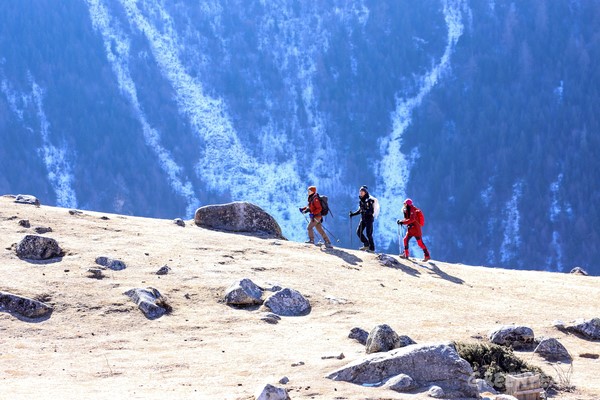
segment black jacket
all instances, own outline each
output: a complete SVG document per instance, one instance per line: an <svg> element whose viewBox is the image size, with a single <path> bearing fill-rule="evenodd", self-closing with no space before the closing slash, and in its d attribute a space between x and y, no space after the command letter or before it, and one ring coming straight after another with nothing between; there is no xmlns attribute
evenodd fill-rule
<svg viewBox="0 0 600 400"><path fill-rule="evenodd" d="M362 198L359 197L359 209L349 215L354 216L361 214L361 219L374 219L374 200L370 198L370 196L368 193Z"/></svg>

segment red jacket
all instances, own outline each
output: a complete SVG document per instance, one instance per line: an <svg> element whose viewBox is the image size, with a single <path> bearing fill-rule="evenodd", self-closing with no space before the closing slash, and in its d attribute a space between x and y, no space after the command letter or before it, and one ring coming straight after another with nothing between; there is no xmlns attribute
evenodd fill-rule
<svg viewBox="0 0 600 400"><path fill-rule="evenodd" d="M315 217L319 218L321 217L322 207L319 198L318 194L314 193L308 197L308 206L304 209L308 208L311 214Z"/></svg>
<svg viewBox="0 0 600 400"><path fill-rule="evenodd" d="M422 235L421 227L416 217L416 213L413 206L408 206L408 205L404 207L403 212L405 218L400 222L403 224L408 226L408 235L417 237L421 237Z"/></svg>

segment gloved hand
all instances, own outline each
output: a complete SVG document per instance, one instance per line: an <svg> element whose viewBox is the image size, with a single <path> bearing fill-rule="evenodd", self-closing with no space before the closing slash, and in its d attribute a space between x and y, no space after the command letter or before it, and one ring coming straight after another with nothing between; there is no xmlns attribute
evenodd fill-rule
<svg viewBox="0 0 600 400"><path fill-rule="evenodd" d="M301 213L304 213L304 208L302 207L300 207L299 210Z"/></svg>
<svg viewBox="0 0 600 400"><path fill-rule="evenodd" d="M314 214L310 213L309 216L311 219L314 218Z"/></svg>
<svg viewBox="0 0 600 400"><path fill-rule="evenodd" d="M402 225L402 220L398 219L397 222L398 225Z"/></svg>
<svg viewBox="0 0 600 400"><path fill-rule="evenodd" d="M354 215L352 211L349 212L349 217L353 217Z"/></svg>

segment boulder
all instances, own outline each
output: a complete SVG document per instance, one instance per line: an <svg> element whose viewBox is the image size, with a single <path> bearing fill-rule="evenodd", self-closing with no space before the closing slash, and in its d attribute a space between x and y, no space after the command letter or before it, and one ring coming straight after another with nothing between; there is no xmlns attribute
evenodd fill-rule
<svg viewBox="0 0 600 400"><path fill-rule="evenodd" d="M125 269L126 268L126 264L122 261L117 259L113 259L108 257L102 256L96 258L95 262L97 264L116 271Z"/></svg>
<svg viewBox="0 0 600 400"><path fill-rule="evenodd" d="M226 290L225 297L226 303L230 305L243 306L248 306L262 304L262 296L263 290L249 279L245 278L235 282Z"/></svg>
<svg viewBox="0 0 600 400"><path fill-rule="evenodd" d="M9 313L14 315L32 319L45 317L51 314L53 310L52 307L42 302L10 293L0 291L0 311Z"/></svg>
<svg viewBox="0 0 600 400"><path fill-rule="evenodd" d="M366 350L367 354L379 352L383 352L402 347L415 343L409 336L399 336L392 328L385 324L374 327L368 336L366 343Z"/></svg>
<svg viewBox="0 0 600 400"><path fill-rule="evenodd" d="M30 228L31 225L30 224L29 220L23 219L18 222L20 226L26 228Z"/></svg>
<svg viewBox="0 0 600 400"><path fill-rule="evenodd" d="M361 385L380 385L392 377L402 374L410 376L418 387L427 387L434 385L441 387L446 394L446 398L465 397L469 398L478 396L477 388L469 382L473 371L469 363L459 356L455 349L445 344L430 344L428 345L413 345L393 350L383 353L376 353L367 356L335 371L326 377L333 380L350 382Z"/></svg>
<svg viewBox="0 0 600 400"><path fill-rule="evenodd" d="M357 340L357 341L363 345L366 345L369 334L368 332L358 327L353 327L355 328L352 328L348 336L349 338Z"/></svg>
<svg viewBox="0 0 600 400"><path fill-rule="evenodd" d="M390 378L383 386L384 388L392 390L403 393L404 392L408 392L413 390L417 388L415 384L413 379L409 376L405 374L400 374Z"/></svg>
<svg viewBox="0 0 600 400"><path fill-rule="evenodd" d="M34 235L27 235L17 244L16 251L17 256L22 259L39 260L45 260L57 257L61 257L63 254L62 250L55 239Z"/></svg>
<svg viewBox="0 0 600 400"><path fill-rule="evenodd" d="M571 324L566 326L567 330L582 336L587 339L592 340L600 340L600 318L595 318L587 320L580 319L575 321Z"/></svg>
<svg viewBox="0 0 600 400"><path fill-rule="evenodd" d="M259 207L253 204L245 202L236 202L226 204L205 206L197 209L194 220L196 225L207 228L235 232L241 232L253 234L257 236L263 236L284 239L282 232L280 227L274 218Z"/></svg>
<svg viewBox="0 0 600 400"><path fill-rule="evenodd" d="M579 275L588 276L588 272L584 269L580 267L574 267L570 272L570 274L574 274Z"/></svg>
<svg viewBox="0 0 600 400"><path fill-rule="evenodd" d="M534 352L539 354L546 359L550 361L571 361L571 356L567 350L557 339L553 338L542 338L537 346L534 351Z"/></svg>
<svg viewBox="0 0 600 400"><path fill-rule="evenodd" d="M289 396L286 389L267 384L257 392L259 393L255 396L256 400L290 400Z"/></svg>
<svg viewBox="0 0 600 400"><path fill-rule="evenodd" d="M164 300L158 290L149 286L148 288L134 288L123 293L131 298L148 319L156 319L168 312L167 307L163 307ZM163 303L160 305L157 303Z"/></svg>
<svg viewBox="0 0 600 400"><path fill-rule="evenodd" d="M40 201L34 196L30 195L26 195L18 194L15 199L15 203L26 204L34 205L38 207L40 206Z"/></svg>
<svg viewBox="0 0 600 400"><path fill-rule="evenodd" d="M269 307L273 313L282 316L300 316L308 314L311 308L309 301L296 290L288 288L284 288L268 297L265 302L265 306Z"/></svg>
<svg viewBox="0 0 600 400"><path fill-rule="evenodd" d="M508 325L506 326L502 326L494 330L489 333L489 339L492 343L517 349L525 349L533 347L535 343L534 331L530 327L520 326Z"/></svg>

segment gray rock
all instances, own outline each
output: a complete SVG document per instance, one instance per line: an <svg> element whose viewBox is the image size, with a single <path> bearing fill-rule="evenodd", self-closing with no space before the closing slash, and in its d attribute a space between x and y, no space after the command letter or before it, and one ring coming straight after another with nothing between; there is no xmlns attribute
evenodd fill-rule
<svg viewBox="0 0 600 400"><path fill-rule="evenodd" d="M281 384L285 384L289 383L289 378L285 376L279 380L280 385Z"/></svg>
<svg viewBox="0 0 600 400"><path fill-rule="evenodd" d="M441 387L446 394L447 398L462 397L479 397L476 387L470 383L470 377L474 373L468 362L462 359L452 347L444 344L431 344L429 345L414 345L392 350L388 352L371 354L344 367L330 374L327 378L338 381L344 381L362 385L368 384L373 385L380 384L394 376L405 374L410 376L418 387L436 385Z"/></svg>
<svg viewBox="0 0 600 400"><path fill-rule="evenodd" d="M381 265L391 268L398 268L401 266L400 262L393 257L386 254L379 254L377 257Z"/></svg>
<svg viewBox="0 0 600 400"><path fill-rule="evenodd" d="M82 215L83 213L82 211L74 209L72 209L68 211L70 215Z"/></svg>
<svg viewBox="0 0 600 400"><path fill-rule="evenodd" d="M57 257L61 257L63 254L62 250L55 239L34 235L27 235L17 244L16 251L17 256L22 259L39 260L45 260Z"/></svg>
<svg viewBox="0 0 600 400"><path fill-rule="evenodd" d="M533 330L529 327L521 326L508 325L506 326L502 326L494 330L489 333L489 339L492 343L517 349L525 349L532 348L535 344L535 339Z"/></svg>
<svg viewBox="0 0 600 400"><path fill-rule="evenodd" d="M553 338L542 338L539 342L538 346L535 348L534 352L539 354L546 359L550 361L562 361L571 360L571 356L567 350L557 339Z"/></svg>
<svg viewBox="0 0 600 400"><path fill-rule="evenodd" d="M38 207L40 206L40 201L34 196L30 195L26 195L18 194L15 199L15 203L26 204L34 205Z"/></svg>
<svg viewBox="0 0 600 400"><path fill-rule="evenodd" d="M30 228L30 224L29 220L28 220L23 219L18 222L20 226L26 228Z"/></svg>
<svg viewBox="0 0 600 400"><path fill-rule="evenodd" d="M171 270L171 268L167 265L163 265L156 273L156 275L164 275L168 274Z"/></svg>
<svg viewBox="0 0 600 400"><path fill-rule="evenodd" d="M33 319L45 317L51 314L53 310L51 306L39 301L6 292L0 292L0 311L9 313L18 316Z"/></svg>
<svg viewBox="0 0 600 400"><path fill-rule="evenodd" d="M446 395L444 391L441 387L437 386L431 386L427 393L429 397L441 399L445 398Z"/></svg>
<svg viewBox="0 0 600 400"><path fill-rule="evenodd" d="M475 379L474 382L477 387L477 390L481 393L485 393L498 394L498 393L494 388L487 380L483 379Z"/></svg>
<svg viewBox="0 0 600 400"><path fill-rule="evenodd" d="M122 270L126 268L126 264L122 261L117 259L113 259L108 257L102 256L96 258L95 262L99 265L103 266L115 271Z"/></svg>
<svg viewBox="0 0 600 400"><path fill-rule="evenodd" d="M39 226L34 228L34 231L39 234L43 234L48 233L53 231L51 227L43 227Z"/></svg>
<svg viewBox="0 0 600 400"><path fill-rule="evenodd" d="M587 276L589 275L587 271L580 267L574 267L570 272L570 274L573 274Z"/></svg>
<svg viewBox="0 0 600 400"><path fill-rule="evenodd" d="M256 400L291 400L285 388L281 388L268 384L261 388L258 392L256 396L255 395Z"/></svg>
<svg viewBox="0 0 600 400"><path fill-rule="evenodd" d="M277 324L281 319L281 317L273 313L265 312L261 314L260 315L260 320L272 324Z"/></svg>
<svg viewBox="0 0 600 400"><path fill-rule="evenodd" d="M409 337L404 335L400 337L392 328L385 324L374 327L369 334L366 341L366 350L367 354L379 352L383 352L398 348L407 346L413 344L417 344Z"/></svg>
<svg viewBox="0 0 600 400"><path fill-rule="evenodd" d="M400 374L390 378L383 386L384 388L392 390L403 393L411 391L417 388L413 379L409 376L405 374Z"/></svg>
<svg viewBox="0 0 600 400"><path fill-rule="evenodd" d="M594 340L600 340L600 318L595 318L587 320L580 319L575 321L570 325L566 326L566 329L571 332L573 332L582 336L587 339Z"/></svg>
<svg viewBox="0 0 600 400"><path fill-rule="evenodd" d="M226 303L230 305L243 306L262 304L262 298L263 290L249 279L245 278L235 282L226 290L225 297Z"/></svg>
<svg viewBox="0 0 600 400"><path fill-rule="evenodd" d="M148 319L156 319L168 312L167 308L157 304L163 299L160 293L157 289L151 287L145 288L134 288L123 293L131 298Z"/></svg>
<svg viewBox="0 0 600 400"><path fill-rule="evenodd" d="M106 276L104 276L104 272L105 268L99 267L101 268L90 268L87 270L90 275L89 276L89 277L97 279L102 279Z"/></svg>
<svg viewBox="0 0 600 400"><path fill-rule="evenodd" d="M355 328L352 328L348 336L349 338L357 340L357 341L363 345L367 345L366 344L369 334L367 331L358 327L353 327Z"/></svg>
<svg viewBox="0 0 600 400"><path fill-rule="evenodd" d="M196 225L207 228L228 231L249 233L258 236L263 236L284 239L280 227L274 218L259 207L253 204L245 202L235 202L221 205L212 205L201 207L196 211L194 220Z"/></svg>
<svg viewBox="0 0 600 400"><path fill-rule="evenodd" d="M310 312L311 308L309 301L296 290L288 288L284 288L268 297L265 302L265 306L269 307L273 313L282 316L300 316L308 314Z"/></svg>
<svg viewBox="0 0 600 400"><path fill-rule="evenodd" d="M174 218L174 223L179 226L184 227L186 226L185 222L180 218L176 218L175 220Z"/></svg>

